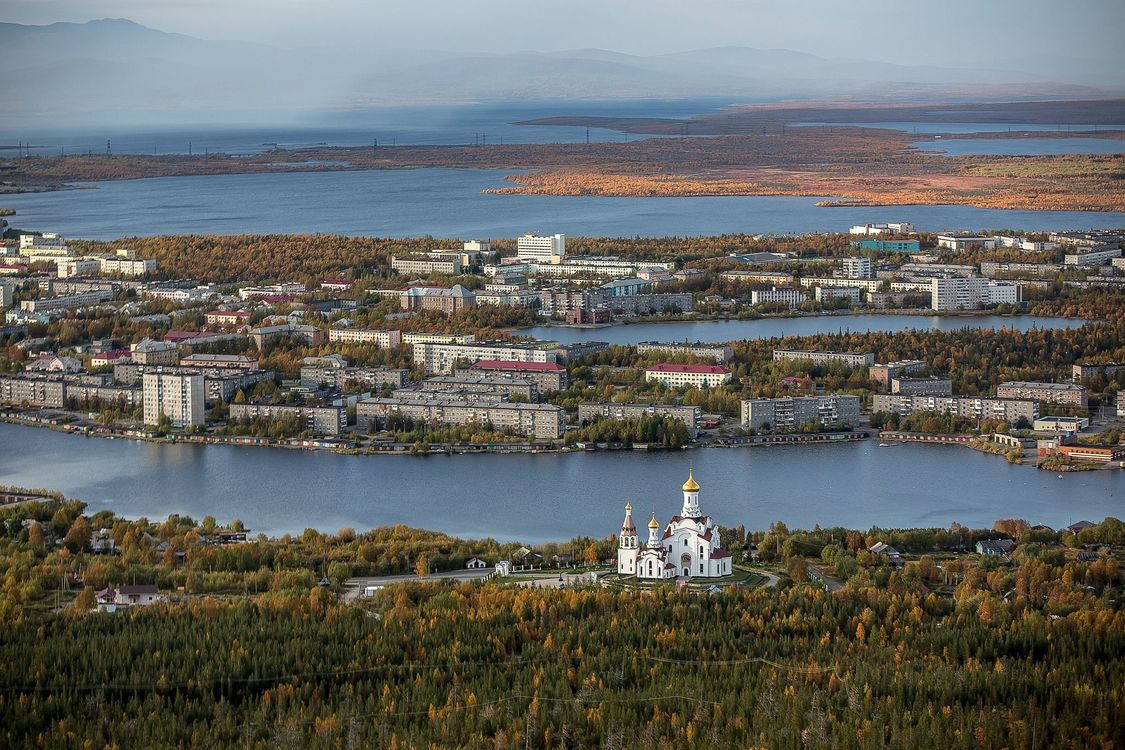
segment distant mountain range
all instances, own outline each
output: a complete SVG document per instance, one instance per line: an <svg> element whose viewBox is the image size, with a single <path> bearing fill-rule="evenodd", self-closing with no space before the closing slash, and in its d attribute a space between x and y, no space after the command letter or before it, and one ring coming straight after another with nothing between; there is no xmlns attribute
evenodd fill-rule
<svg viewBox="0 0 1125 750"><path fill-rule="evenodd" d="M735 99L852 97L882 100L893 98L924 99L991 97L1091 97L1101 93L1098 89L1040 78L1024 72L898 65L868 60L833 60L791 50L726 47L652 56L636 56L595 49L543 53L523 52L467 55L315 49L291 50L244 42L212 41L154 30L123 19L105 19L82 24L60 23L43 26L0 24L0 46L7 60L5 112L10 125L60 125L129 120L133 124L252 121L290 119L293 114L376 105L522 99L597 100L623 98L729 97Z"/></svg>

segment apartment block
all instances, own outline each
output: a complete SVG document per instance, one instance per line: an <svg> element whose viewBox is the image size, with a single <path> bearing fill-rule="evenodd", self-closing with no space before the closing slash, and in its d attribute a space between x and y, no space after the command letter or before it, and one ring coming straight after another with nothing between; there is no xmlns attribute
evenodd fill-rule
<svg viewBox="0 0 1125 750"><path fill-rule="evenodd" d="M447 374L452 372L456 363L460 361L496 360L521 362L556 363L558 357L556 352L549 349L496 342L477 342L464 344L417 343L413 345L413 359L415 364L424 368L426 372Z"/></svg>
<svg viewBox="0 0 1125 750"><path fill-rule="evenodd" d="M382 367L340 367L320 365L307 365L300 368L300 385L308 387L328 386L342 390L352 383L361 387L380 388L387 386L400 389L406 382L407 370Z"/></svg>
<svg viewBox="0 0 1125 750"><path fill-rule="evenodd" d="M818 365L842 364L848 367L868 367L874 364L874 353L853 353L829 351L801 350L792 350L774 349L773 354L773 361L788 360L807 362Z"/></svg>
<svg viewBox="0 0 1125 750"><path fill-rule="evenodd" d="M499 377L455 375L457 376L439 376L425 379L419 386L421 391L432 391L436 392L452 390L458 390L470 393L479 392L500 392L510 399L521 399L527 402L534 402L538 400L538 387L533 381Z"/></svg>
<svg viewBox="0 0 1125 750"><path fill-rule="evenodd" d="M565 428L565 411L559 407L547 404L513 403L492 403L465 401L449 401L417 399L373 398L360 401L356 409L358 429L381 428L385 426L389 417L398 416L417 422L446 425L490 425L493 429L540 439L553 440L562 436Z"/></svg>
<svg viewBox="0 0 1125 750"><path fill-rule="evenodd" d="M403 333L401 336L401 343L409 345L422 343L433 344L463 344L475 342L475 334L429 333Z"/></svg>
<svg viewBox="0 0 1125 750"><path fill-rule="evenodd" d="M1022 300L1022 290L1020 286L977 277L969 278L953 277L931 279L931 308L936 311L959 310L957 309L971 310L994 304L1016 304Z"/></svg>
<svg viewBox="0 0 1125 750"><path fill-rule="evenodd" d="M720 273L720 279L727 281L746 283L758 283L783 286L792 286L795 282L795 276L791 273L767 271L733 270Z"/></svg>
<svg viewBox="0 0 1125 750"><path fill-rule="evenodd" d="M556 362L518 362L482 359L478 361L468 370L458 370L457 375L486 375L492 377L504 377L533 382L537 387L540 393L566 390L569 385L567 370L565 366Z"/></svg>
<svg viewBox="0 0 1125 750"><path fill-rule="evenodd" d="M250 329L249 335L259 350L264 350L273 341L277 339L292 338L299 340L309 346L317 346L322 343L324 336L323 330L319 327L300 324L279 324L281 325L266 326Z"/></svg>
<svg viewBox="0 0 1125 750"><path fill-rule="evenodd" d="M184 427L202 425L205 401L204 376L198 373L175 373L158 371L144 373L142 381L144 404L144 423L151 426L158 424L161 414L166 415L174 427Z"/></svg>
<svg viewBox="0 0 1125 750"><path fill-rule="evenodd" d="M924 378L906 378L894 377L891 381L891 393L902 395L919 395L952 396L952 381L947 378L932 377Z"/></svg>
<svg viewBox="0 0 1125 750"><path fill-rule="evenodd" d="M78 308L97 304L111 300L114 292L107 290L98 290L77 294L61 296L42 299L24 300L20 302L20 309L30 313L49 312L58 310Z"/></svg>
<svg viewBox="0 0 1125 750"><path fill-rule="evenodd" d="M1008 381L997 386L997 398L1005 398L1030 399L1041 402L1086 407L1088 406L1088 389L1080 385L1067 383L1030 382L1024 381Z"/></svg>
<svg viewBox="0 0 1125 750"><path fill-rule="evenodd" d="M702 416L702 408L697 406L635 403L596 402L579 404L578 413L579 424L585 425L600 419L609 419L619 421L659 416L677 419L685 423L690 438L694 439L698 436L700 423Z"/></svg>
<svg viewBox="0 0 1125 750"><path fill-rule="evenodd" d="M1064 265L1073 266L1098 266L1106 264L1113 259L1123 256L1121 248L1110 246L1093 248L1084 252L1068 253L1064 256Z"/></svg>
<svg viewBox="0 0 1125 750"><path fill-rule="evenodd" d="M25 404L32 407L51 408L64 408L66 397L66 385L60 376L9 376L0 376L0 402L13 405Z"/></svg>
<svg viewBox="0 0 1125 750"><path fill-rule="evenodd" d="M400 346L402 342L402 336L399 330L357 329L338 328L333 327L328 330L328 342L351 343L367 343L374 344L380 348L394 348Z"/></svg>
<svg viewBox="0 0 1125 750"><path fill-rule="evenodd" d="M838 299L845 299L854 306L861 304L862 300L862 293L860 288L856 287L815 287L815 300L822 303L831 302Z"/></svg>
<svg viewBox="0 0 1125 750"><path fill-rule="evenodd" d="M336 406L316 406L285 404L268 404L244 403L230 405L230 420L254 419L271 420L294 419L303 423L307 429L317 434L337 436L347 428L347 414L344 408Z"/></svg>
<svg viewBox="0 0 1125 750"><path fill-rule="evenodd" d="M244 355L227 354L196 353L180 358L179 362L180 366L185 367L242 371L255 371L259 369L260 365L257 358Z"/></svg>
<svg viewBox="0 0 1125 750"><path fill-rule="evenodd" d="M808 299L807 294L797 289L781 288L774 287L768 290L755 290L751 291L751 304L756 305L766 303L778 303L786 305L791 308L795 307Z"/></svg>
<svg viewBox="0 0 1125 750"><path fill-rule="evenodd" d="M153 366L168 365L177 365L179 358L178 345L172 342L158 341L146 338L139 342L131 345L130 350L133 362L139 365Z"/></svg>
<svg viewBox="0 0 1125 750"><path fill-rule="evenodd" d="M527 233L517 238L517 258L522 261L528 261L547 264L560 262L565 255L565 234L556 234L549 236L538 236L531 233Z"/></svg>
<svg viewBox="0 0 1125 750"><path fill-rule="evenodd" d="M461 274L463 268L459 254L447 256L433 257L426 255L404 256L392 256L391 263L392 269L406 276L410 276L434 274L457 275Z"/></svg>
<svg viewBox="0 0 1125 750"><path fill-rule="evenodd" d="M658 364L646 369L645 374L646 382L656 381L670 387L705 387L718 386L731 381L732 375L730 371L721 366L707 365L673 364Z"/></svg>
<svg viewBox="0 0 1125 750"><path fill-rule="evenodd" d="M1104 375L1109 378L1113 378L1120 374L1125 374L1125 365L1118 363L1080 363L1072 365L1072 378L1077 381L1084 381L1092 377L1099 375Z"/></svg>
<svg viewBox="0 0 1125 750"><path fill-rule="evenodd" d="M699 342L667 342L645 341L637 344L638 353L655 352L661 352L674 355L686 355L704 359L712 359L718 363L724 363L730 361L733 357L733 348L728 345Z"/></svg>
<svg viewBox="0 0 1125 750"><path fill-rule="evenodd" d="M785 432L796 431L808 423L830 428L852 427L860 422L860 401L857 395L828 395L802 397L748 399L741 402L741 423L743 428L758 430L764 429Z"/></svg>
<svg viewBox="0 0 1125 750"><path fill-rule="evenodd" d="M872 263L870 258L861 256L843 258L840 276L843 278L856 279L869 279L874 278Z"/></svg>
<svg viewBox="0 0 1125 750"><path fill-rule="evenodd" d="M1013 422L1022 417L1032 424L1039 415L1038 402L1030 400L1020 399L971 397L961 396L941 396L874 394L872 408L873 412L891 412L906 416L919 412L951 413L957 416L984 419L997 419Z"/></svg>

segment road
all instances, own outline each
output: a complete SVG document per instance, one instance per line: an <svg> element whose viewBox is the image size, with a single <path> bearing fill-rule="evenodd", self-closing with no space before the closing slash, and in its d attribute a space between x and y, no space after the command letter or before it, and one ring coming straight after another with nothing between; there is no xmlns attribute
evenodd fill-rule
<svg viewBox="0 0 1125 750"><path fill-rule="evenodd" d="M367 586L384 586L408 582L443 580L458 581L456 582L482 580L494 572L493 567L482 569L467 569L439 572L423 577L413 574L407 574L387 576L348 578L344 584L343 601L350 602L360 597Z"/></svg>

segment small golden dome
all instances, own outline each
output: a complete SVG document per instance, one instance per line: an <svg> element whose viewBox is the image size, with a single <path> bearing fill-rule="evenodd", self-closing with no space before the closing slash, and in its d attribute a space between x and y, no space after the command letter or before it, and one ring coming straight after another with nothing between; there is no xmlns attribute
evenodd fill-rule
<svg viewBox="0 0 1125 750"><path fill-rule="evenodd" d="M626 502L625 509L627 512L631 512L632 508L631 503Z"/></svg>
<svg viewBox="0 0 1125 750"><path fill-rule="evenodd" d="M654 513L648 525L648 528L655 529L659 528L659 524L655 517Z"/></svg>
<svg viewBox="0 0 1125 750"><path fill-rule="evenodd" d="M700 488L699 484L693 479L693 470L689 468L689 478L682 486L683 492L698 492Z"/></svg>

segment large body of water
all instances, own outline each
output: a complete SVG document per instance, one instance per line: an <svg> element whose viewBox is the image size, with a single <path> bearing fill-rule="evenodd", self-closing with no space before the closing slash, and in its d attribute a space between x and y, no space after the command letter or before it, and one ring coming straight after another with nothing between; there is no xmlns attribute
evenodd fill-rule
<svg viewBox="0 0 1125 750"><path fill-rule="evenodd" d="M853 224L908 220L924 231L1007 229L1034 231L1125 227L1125 212L1025 211L984 209L962 206L816 207L817 197L669 197L665 198L573 197L483 194L483 189L504 186L510 170L426 168L422 169L171 177L97 183L89 189L3 196L0 203L19 211L9 222L21 228L54 231L76 238L103 239L164 234L323 233L353 235L488 238L511 237L528 231L586 236L690 236L742 233L799 234L813 232L845 232Z"/></svg>
<svg viewBox="0 0 1125 750"><path fill-rule="evenodd" d="M513 330L514 334L569 343L593 340L619 345L634 345L643 341L677 341L726 342L739 340L812 335L824 332L898 332L912 329L949 331L965 328L1011 328L1025 331L1033 327L1044 329L1079 327L1086 321L1075 319L1029 316L940 316L871 314L867 315L826 316L740 320L719 320L643 323L597 328L576 328L561 326L543 326Z"/></svg>
<svg viewBox="0 0 1125 750"><path fill-rule="evenodd" d="M108 141L113 153L151 154L210 153L251 154L275 148L294 149L324 146L371 146L375 140L382 145L465 145L480 142L487 144L573 143L587 140L587 131L584 127L519 125L518 122L559 115L667 118L684 118L717 110L730 103L730 99L700 98L683 100L529 101L448 105L384 107L306 115L301 122L274 127L259 125L224 125L136 130L113 128L70 130L65 123L50 131L30 132L0 127L0 145L8 147L30 143L30 153L51 156L63 153L105 153ZM588 134L591 142L635 140L640 137L592 127Z"/></svg>
<svg viewBox="0 0 1125 750"><path fill-rule="evenodd" d="M625 501L664 520L679 510L689 459L702 486L701 505L721 524L763 529L777 519L793 527L831 526L946 527L953 521L976 527L990 527L997 518L1017 517L1058 527L1084 518L1095 520L1125 514L1125 471L1098 471L1056 475L955 446L897 445L881 448L873 441L834 445L784 446L643 454L626 452L523 455L407 456L353 456L262 448L155 444L85 437L0 423L0 482L11 485L54 488L89 502L91 511L107 508L123 516L162 519L172 513L242 520L253 530L273 534L402 523L471 537L490 536L534 542L566 539L576 535L605 536L618 530Z"/></svg>
<svg viewBox="0 0 1125 750"><path fill-rule="evenodd" d="M1118 139L1092 138L1041 138L1029 137L1006 139L952 139L917 142L913 144L919 149L938 152L950 156L1003 155L1013 156L1024 155L1099 154L1118 154L1125 153L1125 141Z"/></svg>

